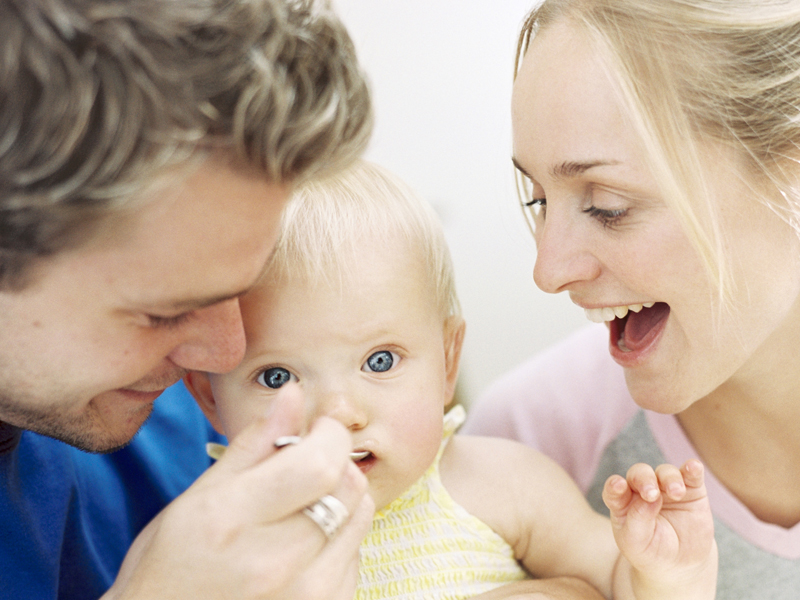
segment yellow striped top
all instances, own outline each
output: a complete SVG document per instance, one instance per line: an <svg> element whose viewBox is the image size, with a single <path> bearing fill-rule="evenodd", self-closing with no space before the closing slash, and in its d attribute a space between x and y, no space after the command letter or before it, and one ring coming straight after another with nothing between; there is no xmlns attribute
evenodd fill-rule
<svg viewBox="0 0 800 600"><path fill-rule="evenodd" d="M360 548L359 580L355 600L379 600L390 599L461 600L487 591L509 582L525 579L528 575L515 559L513 549L487 525L455 502L442 485L439 472L439 462L448 441L465 417L464 408L457 406L445 415L443 440L436 458L425 474L402 495L375 515L371 529Z"/></svg>

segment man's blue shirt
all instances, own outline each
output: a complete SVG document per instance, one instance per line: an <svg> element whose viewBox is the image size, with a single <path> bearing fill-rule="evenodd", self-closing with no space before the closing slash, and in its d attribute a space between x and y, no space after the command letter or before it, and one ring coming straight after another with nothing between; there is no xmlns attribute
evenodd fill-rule
<svg viewBox="0 0 800 600"><path fill-rule="evenodd" d="M0 598L94 600L100 597L112 584L127 550L139 531L168 503L187 488L211 463L204 450L207 441L225 442L213 430L183 385L179 383L167 390L155 403L153 415L126 448L107 455L89 454L47 437L9 427L0 428Z"/></svg>

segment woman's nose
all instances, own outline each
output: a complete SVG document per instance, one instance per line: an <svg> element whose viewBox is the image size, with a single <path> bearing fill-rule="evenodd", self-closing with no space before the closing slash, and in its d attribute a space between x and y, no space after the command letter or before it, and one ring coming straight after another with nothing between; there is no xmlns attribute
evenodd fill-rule
<svg viewBox="0 0 800 600"><path fill-rule="evenodd" d="M600 275L601 265L597 259L583 229L582 224L568 214L562 214L549 210L544 221L538 225L536 235L537 255L533 274L536 285L545 292L556 293L568 290L578 284L594 280Z"/></svg>

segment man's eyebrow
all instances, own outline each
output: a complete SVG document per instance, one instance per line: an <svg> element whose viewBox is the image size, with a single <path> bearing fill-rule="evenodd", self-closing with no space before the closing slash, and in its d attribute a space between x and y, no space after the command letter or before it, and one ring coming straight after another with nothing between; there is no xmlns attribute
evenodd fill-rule
<svg viewBox="0 0 800 600"><path fill-rule="evenodd" d="M183 312L189 312L200 309L220 303L239 297L251 289L249 288L234 292L200 298L194 298L183 300L177 300L166 303L165 306L172 310Z"/></svg>
<svg viewBox="0 0 800 600"><path fill-rule="evenodd" d="M555 179L567 179L576 177L594 168L619 164L617 161L594 160L596 161L566 161L553 167L550 172L551 176ZM533 179L529 174L519 163L513 156L512 161L515 167L523 174L530 179Z"/></svg>
<svg viewBox="0 0 800 600"><path fill-rule="evenodd" d="M186 312L197 310L236 298L240 297L248 292L259 283L264 276L268 269L272 256L277 248L273 247L269 257L265 263L261 271L256 279L252 284L245 288L234 292L201 298L195 298L184 300L179 300L169 303L169 307L175 311Z"/></svg>

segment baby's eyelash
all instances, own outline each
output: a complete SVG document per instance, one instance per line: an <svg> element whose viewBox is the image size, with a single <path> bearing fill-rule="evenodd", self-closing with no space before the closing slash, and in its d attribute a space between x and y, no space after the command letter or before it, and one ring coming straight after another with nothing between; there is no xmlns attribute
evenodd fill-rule
<svg viewBox="0 0 800 600"><path fill-rule="evenodd" d="M532 198L531 200L524 202L524 207L542 206L546 206L546 198L543 197L539 198Z"/></svg>
<svg viewBox="0 0 800 600"><path fill-rule="evenodd" d="M605 227L612 227L618 224L627 214L627 209L616 209L612 210L602 209L592 206L583 210L583 212L598 220Z"/></svg>

